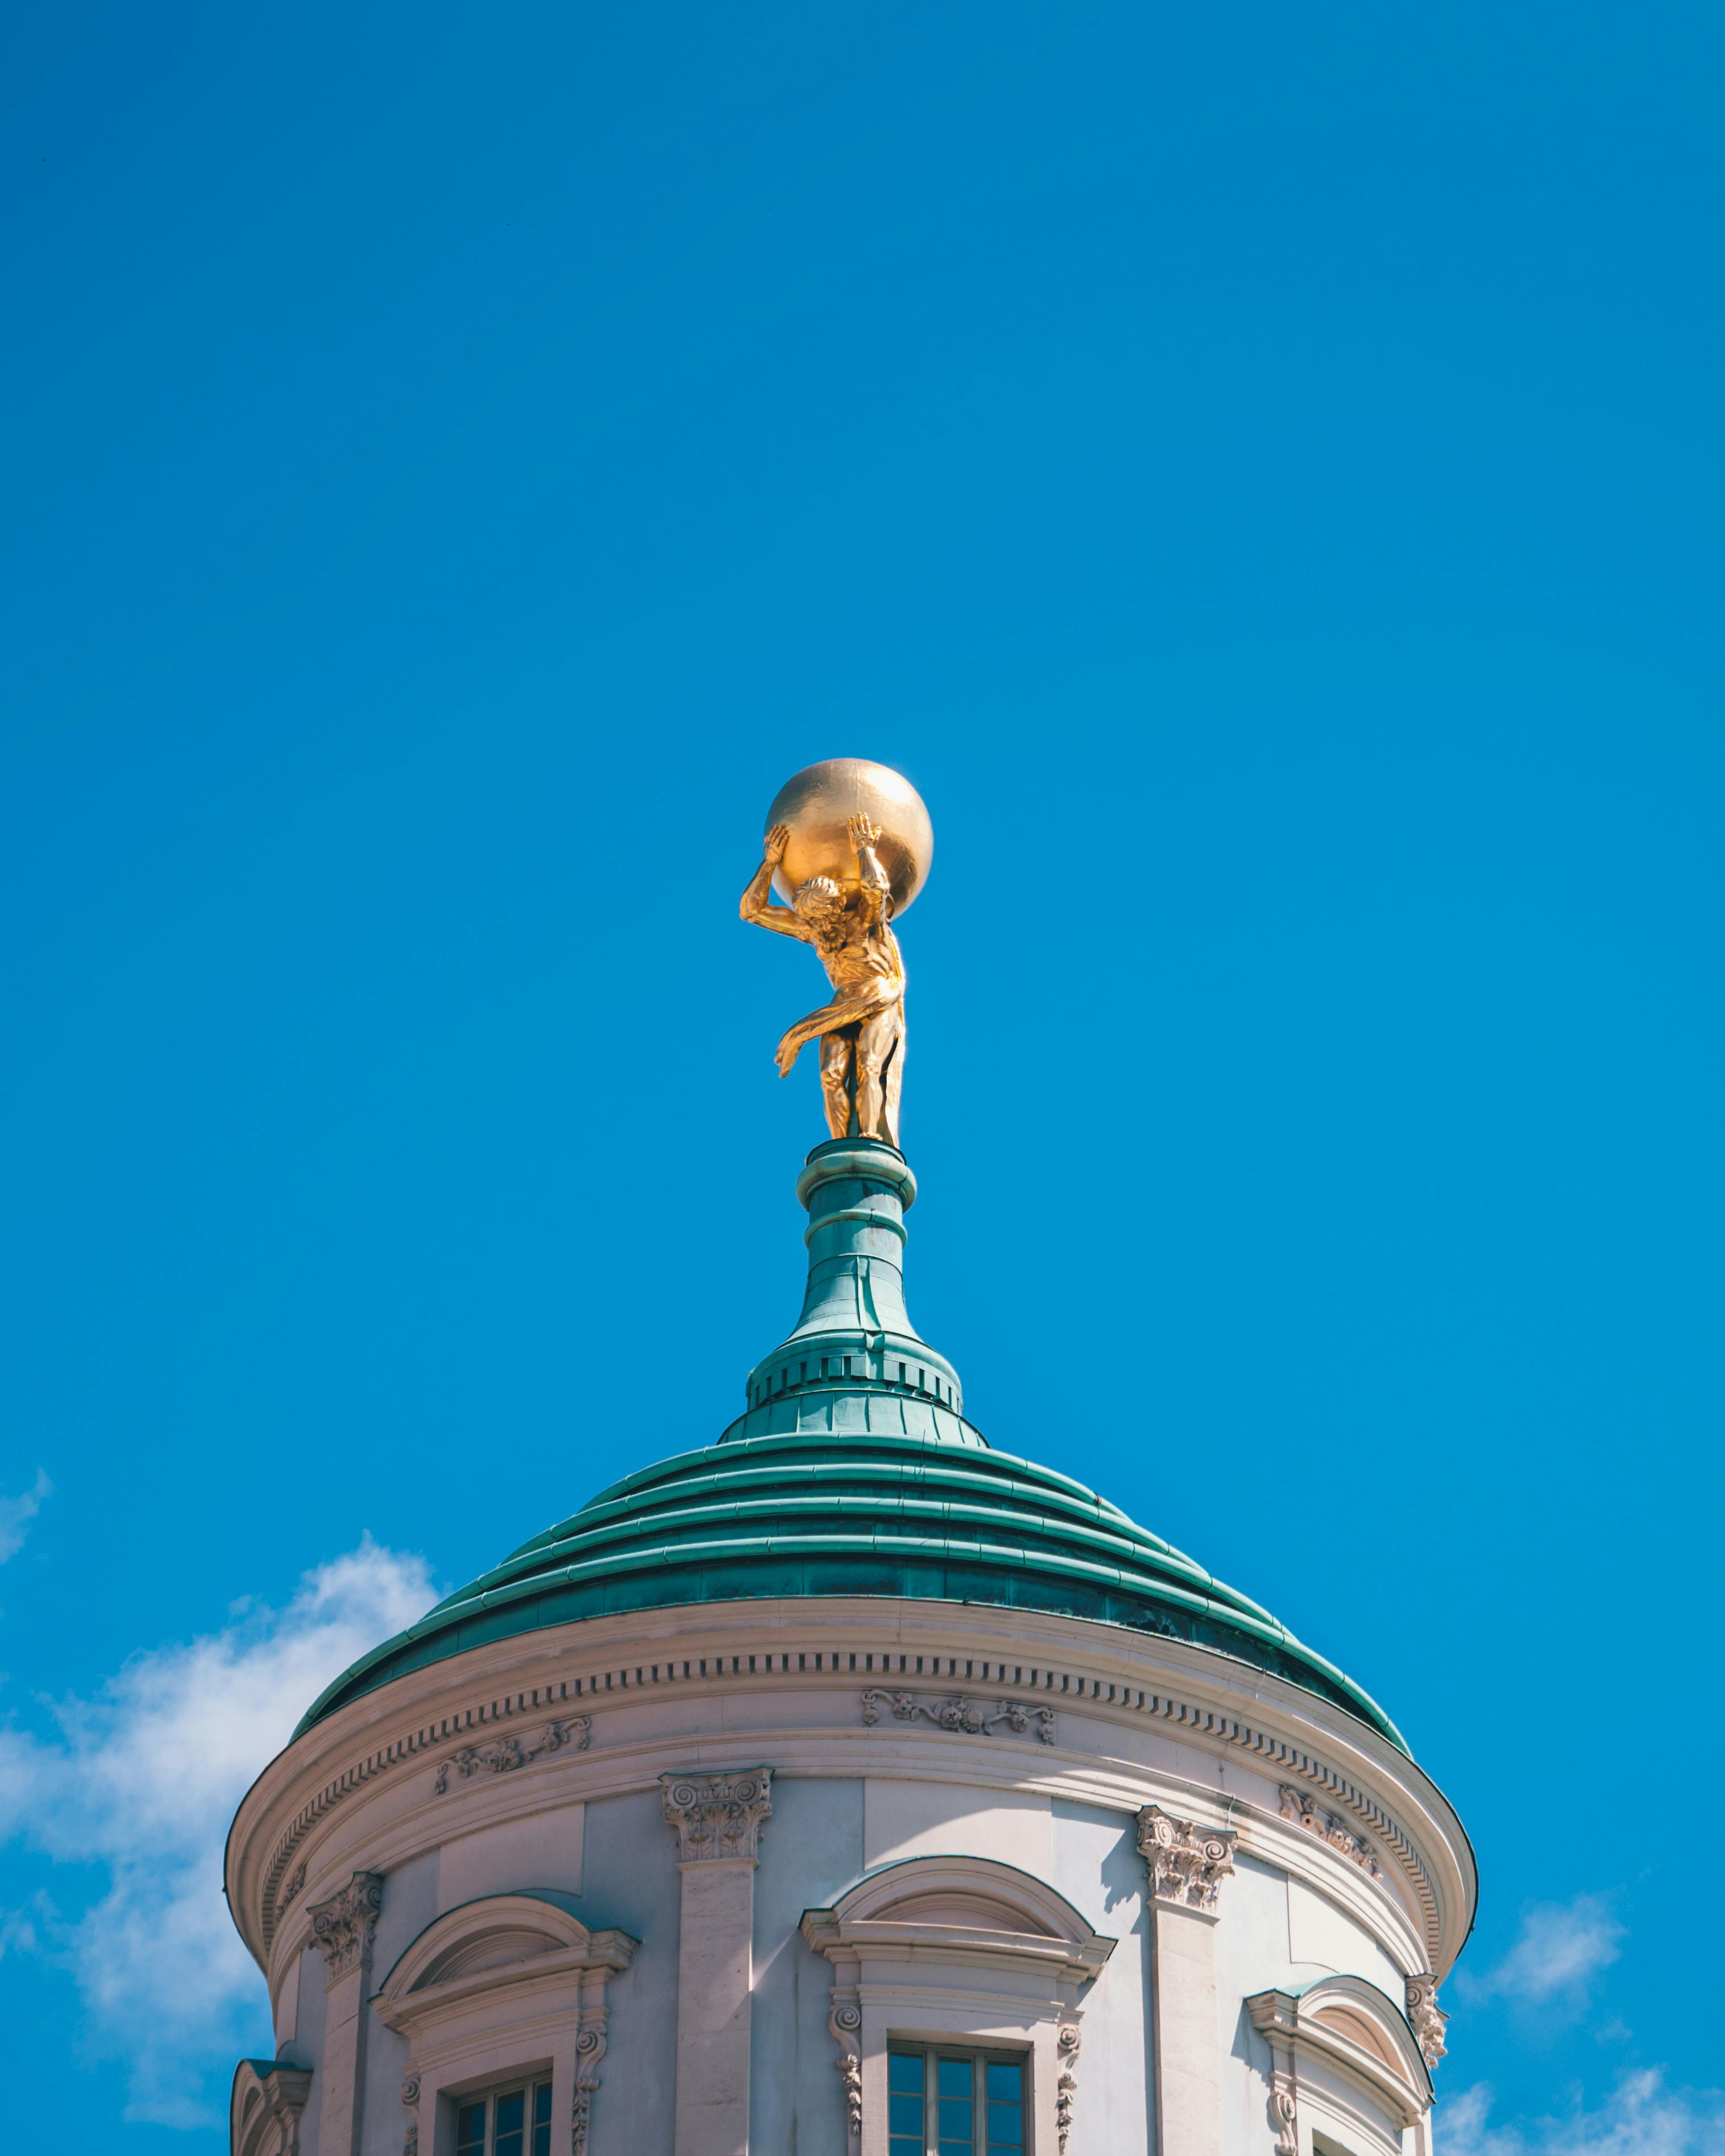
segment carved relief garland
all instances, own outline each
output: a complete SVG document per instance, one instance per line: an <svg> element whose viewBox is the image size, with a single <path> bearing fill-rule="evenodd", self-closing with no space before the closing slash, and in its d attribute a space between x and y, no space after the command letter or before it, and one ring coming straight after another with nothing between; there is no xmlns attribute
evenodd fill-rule
<svg viewBox="0 0 1725 2156"><path fill-rule="evenodd" d="M1310 1831L1349 1859L1373 1879L1382 1881L1384 1875L1368 1839L1333 1813L1320 1812L1313 1796L1282 1784L1278 1790L1281 1816Z"/></svg>
<svg viewBox="0 0 1725 2156"><path fill-rule="evenodd" d="M477 1746L462 1747L439 1764L434 1790L438 1796L448 1793L451 1772L464 1780L476 1774L505 1773L526 1766L533 1760L571 1747L578 1753L588 1749L591 1741L592 1716L583 1715L547 1722L532 1743L511 1735Z"/></svg>
<svg viewBox="0 0 1725 2156"><path fill-rule="evenodd" d="M1055 1715L1049 1707L1027 1707L1016 1702L996 1701L991 1709L959 1693L933 1704L917 1700L911 1691L869 1689L861 1694L863 1723L871 1727L878 1722L883 1702L896 1720L909 1722L924 1717L942 1730L971 1735L991 1733L1003 1722L1015 1734L1024 1734L1033 1728L1040 1743L1051 1744L1055 1742Z"/></svg>

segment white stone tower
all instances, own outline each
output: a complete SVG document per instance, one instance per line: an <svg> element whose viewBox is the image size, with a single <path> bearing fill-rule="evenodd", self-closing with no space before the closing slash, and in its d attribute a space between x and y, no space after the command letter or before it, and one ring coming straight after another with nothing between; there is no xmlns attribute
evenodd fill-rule
<svg viewBox="0 0 1725 2156"><path fill-rule="evenodd" d="M321 1698L240 1806L228 1851L229 1903L270 1987L278 2056L239 2066L232 2100L235 2156L1429 2156L1432 2069L1444 2051L1435 1991L1470 1930L1476 1882L1461 1823L1376 1705L1262 1611L1066 1475L997 1453L965 1419L957 1372L911 1329L901 1286L911 1169L889 1144L840 1138L815 1149L798 1183L810 1216L809 1293L797 1328L749 1374L745 1414L716 1442L625 1478L352 1668ZM705 1383L668 1333L651 1399L677 1410ZM1085 1407L1107 1398L1112 1373L1098 1356L1059 1453L1081 1458Z"/></svg>

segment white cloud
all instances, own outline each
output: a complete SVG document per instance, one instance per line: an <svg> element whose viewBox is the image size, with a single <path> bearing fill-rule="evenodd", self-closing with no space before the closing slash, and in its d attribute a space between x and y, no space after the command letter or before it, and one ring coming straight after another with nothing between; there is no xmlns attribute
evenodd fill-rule
<svg viewBox="0 0 1725 2156"><path fill-rule="evenodd" d="M1658 2069L1626 2074L1598 2111L1574 2110L1567 2116L1495 2126L1490 2121L1491 2091L1478 2084L1440 2103L1435 2116L1435 2156L1721 2156L1725 2150L1725 2103L1717 2092L1667 2091Z"/></svg>
<svg viewBox="0 0 1725 2156"><path fill-rule="evenodd" d="M20 1835L51 1859L103 1866L107 1892L76 1920L62 1920L44 1897L0 1922L0 1950L35 1950L71 1969L85 2001L85 2039L96 2055L125 2056L131 2067L128 2118L181 2126L211 2124L234 2059L245 2051L271 2051L261 1979L229 1922L221 1889L223 1842L239 1799L323 1686L360 1655L422 1614L435 1596L424 1562L380 1548L367 1537L357 1549L308 1574L285 1609L255 1609L223 1632L134 1656L95 1698L56 1706L57 1733L47 1739L0 1730L0 1835Z"/></svg>
<svg viewBox="0 0 1725 2156"><path fill-rule="evenodd" d="M1523 2005L1549 2005L1554 2002L1577 2012L1586 2004L1593 1978L1618 1958L1625 1928L1614 1917L1605 1897L1583 1894L1567 1904L1543 1904L1527 1912L1517 1941L1502 1961L1481 1975L1461 1974L1457 1980L1465 1994L1477 1999L1499 1995Z"/></svg>
<svg viewBox="0 0 1725 2156"><path fill-rule="evenodd" d="M30 1523L38 1513L44 1500L52 1494L52 1485L44 1471L39 1471L32 1488L16 1497L0 1496L0 1564L8 1561L22 1548Z"/></svg>

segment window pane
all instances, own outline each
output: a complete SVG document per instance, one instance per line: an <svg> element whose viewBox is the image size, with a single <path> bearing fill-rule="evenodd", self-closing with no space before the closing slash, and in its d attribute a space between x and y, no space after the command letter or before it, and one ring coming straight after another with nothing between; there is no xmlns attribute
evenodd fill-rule
<svg viewBox="0 0 1725 2156"><path fill-rule="evenodd" d="M924 2087L924 2060L921 2054L891 2052L889 2056L889 2091L921 2095Z"/></svg>
<svg viewBox="0 0 1725 2156"><path fill-rule="evenodd" d="M942 2096L938 2103L938 2137L942 2156L969 2156L974 2147L973 2124L974 2103ZM945 2082L950 2061L941 2061L942 2081Z"/></svg>
<svg viewBox="0 0 1725 2156"><path fill-rule="evenodd" d="M471 2152L483 2152L485 2140L485 2105L482 2102L459 2107L457 2115L457 2156L471 2156Z"/></svg>
<svg viewBox="0 0 1725 2156"><path fill-rule="evenodd" d="M533 2092L533 2110L532 2156L551 2156L551 2109L552 2087L549 2082L537 2084Z"/></svg>
<svg viewBox="0 0 1725 2156"><path fill-rule="evenodd" d="M952 2097L969 2100L973 2093L973 2062L968 2059L942 2058L938 2062L938 2095L943 2098Z"/></svg>
<svg viewBox="0 0 1725 2156"><path fill-rule="evenodd" d="M1019 2102L1004 2103L995 2101L989 2103L988 2109L988 2133L990 2156L997 2151L1017 2150L1022 2144L1022 2106Z"/></svg>
<svg viewBox="0 0 1725 2156"><path fill-rule="evenodd" d="M494 2130L493 2156L523 2156L526 2092L518 2091L496 2099Z"/></svg>
<svg viewBox="0 0 1725 2156"><path fill-rule="evenodd" d="M987 2067L988 2095L990 2100L1019 2102L1022 2097L1022 2067L1016 2064L990 2061Z"/></svg>
<svg viewBox="0 0 1725 2156"><path fill-rule="evenodd" d="M914 2136L920 2148L922 2138L924 2118L924 2098L919 2094L914 2095L900 2092L889 2092L889 2134Z"/></svg>

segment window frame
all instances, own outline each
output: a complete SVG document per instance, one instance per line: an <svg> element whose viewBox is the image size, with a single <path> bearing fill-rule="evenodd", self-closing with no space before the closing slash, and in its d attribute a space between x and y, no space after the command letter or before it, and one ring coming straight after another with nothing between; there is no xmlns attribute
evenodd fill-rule
<svg viewBox="0 0 1725 2156"><path fill-rule="evenodd" d="M886 2049L888 2098L887 2156L896 2156L893 2143L906 2137L893 2135L891 2125L891 2068L895 2056L916 2056L923 2062L923 2143L916 2156L940 2156L938 2068L942 2061L963 2061L971 2066L973 2115L983 2128L980 2140L973 2136L969 2156L990 2156L991 2150L1016 2150L1019 2156L1034 2156L1034 2050L1029 2047L948 2039L889 2036ZM991 2065L1011 2065L1019 2069L1021 2077L1019 2104L1020 2138L1017 2143L994 2143L988 2128L990 2100L987 2087L987 2068Z"/></svg>
<svg viewBox="0 0 1725 2156"><path fill-rule="evenodd" d="M543 2128L545 2156L551 2156L553 2119L552 2075L542 2071L523 2076L517 2076L487 2087L449 2097L454 2110L454 2128L449 2145L456 2156L496 2156L496 2115L499 2104L518 2094L524 2099L520 2156L542 2156L538 2145L540 2128ZM484 2108L482 2138L478 2143L460 2140L462 2115L477 2106ZM536 2100L543 2092L545 2118L538 2118Z"/></svg>

